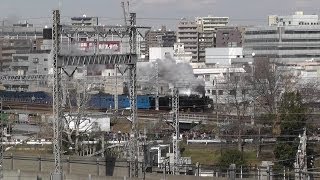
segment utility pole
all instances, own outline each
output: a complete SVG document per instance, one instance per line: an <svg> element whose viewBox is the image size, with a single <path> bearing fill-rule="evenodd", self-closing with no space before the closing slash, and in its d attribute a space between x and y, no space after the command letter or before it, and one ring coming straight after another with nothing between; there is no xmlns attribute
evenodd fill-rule
<svg viewBox="0 0 320 180"><path fill-rule="evenodd" d="M53 73L54 77L53 88L53 115L54 119L53 126L54 135L53 140L53 149L55 165L53 174L52 175L52 180L62 180L61 154L61 140L62 136L61 131L61 116L62 110L61 105L62 101L61 82L61 66L59 61L60 45L60 34L61 30L60 21L60 14L59 10L54 10L53 13L53 26L52 30L53 46Z"/></svg>
<svg viewBox="0 0 320 180"><path fill-rule="evenodd" d="M155 110L159 111L159 67L158 62L155 63L156 77L156 91L155 106Z"/></svg>
<svg viewBox="0 0 320 180"><path fill-rule="evenodd" d="M261 150L261 128L262 127L258 126L258 134L259 132L258 136L257 149L256 157L259 158Z"/></svg>
<svg viewBox="0 0 320 180"><path fill-rule="evenodd" d="M306 128L304 128L303 136L299 135L300 141L298 148L298 150L296 154L296 160L294 164L295 172L295 179L298 180L307 180L307 156L306 152L307 142Z"/></svg>
<svg viewBox="0 0 320 180"><path fill-rule="evenodd" d="M179 139L180 136L179 131L179 93L177 88L173 87L172 90L172 113L173 121L172 121L175 131L173 135L173 149L174 161L173 174L179 173L179 167L178 167L180 163L180 158Z"/></svg>
<svg viewBox="0 0 320 180"><path fill-rule="evenodd" d="M216 117L217 127L219 122L218 120L219 118L218 111L218 90L217 77L214 77L215 88L216 92L215 91L216 99Z"/></svg>
<svg viewBox="0 0 320 180"><path fill-rule="evenodd" d="M215 99L216 109L215 107L216 113L216 122L218 130L218 135L221 141L220 142L220 153L222 156L222 143L221 132L219 124L219 120L218 105L218 86L217 77L214 77L214 84L213 84L215 87L215 97L216 101Z"/></svg>
<svg viewBox="0 0 320 180"><path fill-rule="evenodd" d="M3 167L4 163L3 165L4 148L3 141L4 143L3 139L4 133L4 125L3 110L3 100L1 97L1 103L0 107L1 111L1 120L0 118L1 122L1 138L0 153L0 180L3 180L4 179L4 175L3 173L4 169Z"/></svg>

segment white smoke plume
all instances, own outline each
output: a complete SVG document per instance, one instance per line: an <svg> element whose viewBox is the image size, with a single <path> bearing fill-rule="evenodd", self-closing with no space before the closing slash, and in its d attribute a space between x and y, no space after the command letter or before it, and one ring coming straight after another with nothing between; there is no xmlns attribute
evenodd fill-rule
<svg viewBox="0 0 320 180"><path fill-rule="evenodd" d="M159 78L159 82L169 84L167 85L171 84L180 90L180 94L184 94L188 95L193 94L203 94L202 90L204 86L204 81L196 78L194 75L193 70L190 64L184 63L176 63L175 59L169 58L161 60L159 59L154 62L150 63L146 63L138 66L137 71L138 79L148 79L150 84L155 84L156 68L155 63L159 64L158 65Z"/></svg>

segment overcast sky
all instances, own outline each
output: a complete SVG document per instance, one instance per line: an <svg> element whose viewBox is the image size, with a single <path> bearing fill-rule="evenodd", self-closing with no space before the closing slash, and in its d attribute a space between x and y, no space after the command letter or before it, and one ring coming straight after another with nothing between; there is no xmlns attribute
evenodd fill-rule
<svg viewBox="0 0 320 180"><path fill-rule="evenodd" d="M266 23L267 15L272 14L277 14L282 15L291 14L295 11L300 10L305 11L306 14L320 14L320 0L131 0L131 9L137 13L138 18L160 18L158 19L138 19L138 23L158 27L162 24L166 24L173 28L178 19L183 17L190 18L197 16L213 15L218 16L229 16L231 20L232 24L260 24L262 25ZM43 17L51 17L51 10L59 7L59 0L1 0L0 9L0 19L6 19L11 21L19 19L25 19L31 17L30 21L36 24L42 25L50 23L48 18ZM62 11L63 21L67 21L70 16L80 16L84 14L88 16L96 16L101 17L102 22L111 24L122 23L122 10L120 6L120 0L62 0Z"/></svg>

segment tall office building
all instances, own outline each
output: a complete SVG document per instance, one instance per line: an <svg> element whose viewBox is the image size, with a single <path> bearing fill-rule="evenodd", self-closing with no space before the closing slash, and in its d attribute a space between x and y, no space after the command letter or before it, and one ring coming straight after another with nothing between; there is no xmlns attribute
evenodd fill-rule
<svg viewBox="0 0 320 180"><path fill-rule="evenodd" d="M258 27L253 27L247 28L245 33L244 40L244 56L250 56L253 52L256 57L266 57L281 63L290 63L320 60L320 29L319 20L317 15L304 15L300 12L295 15L289 16L278 16L276 21L269 21L270 26Z"/></svg>

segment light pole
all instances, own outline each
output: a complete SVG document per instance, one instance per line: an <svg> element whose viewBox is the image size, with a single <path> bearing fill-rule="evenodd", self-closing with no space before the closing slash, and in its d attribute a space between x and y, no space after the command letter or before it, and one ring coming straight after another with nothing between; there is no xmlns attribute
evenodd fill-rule
<svg viewBox="0 0 320 180"><path fill-rule="evenodd" d="M259 98L257 97L253 99L252 104L253 102L253 107L250 108L252 108L251 119L251 124L254 125L255 123L255 101ZM251 70L251 74L252 82L254 83L255 78L255 74L254 71L255 71L254 67L253 62L248 62L249 66L250 64ZM255 54L256 53L252 53L253 58Z"/></svg>

